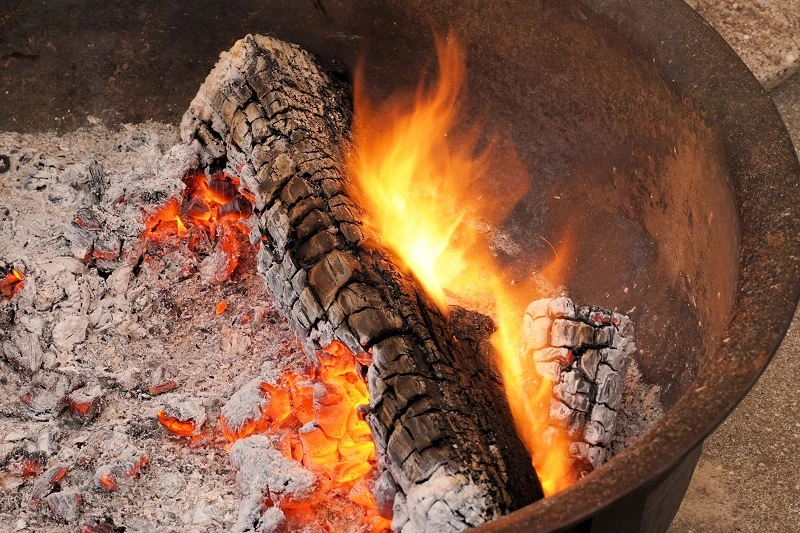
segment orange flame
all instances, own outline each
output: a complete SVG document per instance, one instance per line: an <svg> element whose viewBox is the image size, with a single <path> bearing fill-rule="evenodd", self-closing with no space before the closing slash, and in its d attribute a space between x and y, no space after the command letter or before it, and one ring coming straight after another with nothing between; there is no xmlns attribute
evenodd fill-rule
<svg viewBox="0 0 800 533"><path fill-rule="evenodd" d="M543 423L548 419L551 384L535 375L533 363L521 360L520 331L525 306L539 295L532 288L515 282L499 265L489 249L482 222L499 223L529 186L528 177L508 179L525 173L513 152L498 160L495 140L475 156L479 131L475 127L459 140L454 131L461 107L461 87L465 72L464 58L452 34L446 40L436 39L440 74L437 81L429 85L422 84L413 95L395 95L380 106L374 107L366 95L361 75L356 77L353 149L347 158L348 170L365 211L365 226L374 232L416 278L443 311L447 313L447 295L454 296L460 300L487 304L495 317L498 328L491 340L498 357L508 399L519 435L530 452L546 494L552 494L568 485L573 478L568 465L568 440L565 430L556 435L545 432ZM510 169L510 174L503 167L503 197L479 189L487 183L486 175L499 164ZM549 275L560 269L552 267Z"/></svg>
<svg viewBox="0 0 800 533"><path fill-rule="evenodd" d="M0 294L1 294L8 299L10 299L21 289L23 284L22 282L25 276L23 273L16 269L11 269L13 270L2 279L0 279Z"/></svg>
<svg viewBox="0 0 800 533"><path fill-rule="evenodd" d="M261 383L261 392L268 401L263 407L259 418L247 421L238 431L232 430L231 425L223 416L220 420L226 438L232 442L255 433L264 433L283 436L284 445L282 451L286 457L300 462L318 476L319 488L311 500L278 502L291 523L297 525L311 523L333 493L344 494L364 512L362 523L374 532L389 531L390 520L379 515L369 487L375 471L375 448L369 427L359 414L358 407L370 402L366 384L358 375L356 358L342 343L335 341L318 356L321 364L310 374L285 373L277 384Z"/></svg>
<svg viewBox="0 0 800 533"><path fill-rule="evenodd" d="M194 421L190 420L183 421L169 415L164 410L160 410L157 414L159 422L167 429L174 434L180 436L190 436L194 435L196 428Z"/></svg>
<svg viewBox="0 0 800 533"><path fill-rule="evenodd" d="M367 213L364 225L379 235L390 249L398 255L408 270L412 272L437 304L446 312L447 306L444 289L467 269L465 253L474 241L474 235L466 230L464 211L459 202L461 192L482 175L484 168L482 159L472 159L473 145L471 138L461 145L453 146L447 137L457 116L459 88L464 76L464 62L450 41L444 45L439 42L440 76L442 82L429 91L419 89L411 102L401 97L392 99L378 109L374 109L366 97L362 78L358 74L355 85L354 151L348 161L350 171L357 179ZM450 246L455 240L460 240L460 247Z"/></svg>

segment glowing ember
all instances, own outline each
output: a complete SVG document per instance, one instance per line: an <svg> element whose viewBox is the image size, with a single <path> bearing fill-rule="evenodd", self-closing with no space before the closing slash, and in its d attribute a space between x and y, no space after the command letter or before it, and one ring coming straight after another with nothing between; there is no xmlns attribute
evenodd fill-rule
<svg viewBox="0 0 800 533"><path fill-rule="evenodd" d="M453 130L461 106L460 87L465 73L464 58L451 35L446 41L437 41L440 74L437 82L428 87L423 85L412 95L396 95L376 108L366 97L361 77L357 76L355 89L354 148L347 161L349 174L356 180L358 194L366 211L365 223L401 260L443 310L447 313L447 293L467 302L490 301L498 328L492 338L518 433L531 454L546 495L552 494L568 486L575 478L568 465L568 441L565 430L555 435L543 423L548 420L551 383L537 378L532 362L522 362L520 345L520 323L526 304L537 296L537 292L508 277L491 254L484 235L478 229L483 219L497 225L521 196L528 184L527 179L509 179L508 167L515 176L522 169L513 153L501 161L489 148L476 156L476 129L459 141ZM506 189L502 198L479 189L481 175L502 164ZM540 274L550 281L556 281L560 264L553 264Z"/></svg>
<svg viewBox="0 0 800 533"><path fill-rule="evenodd" d="M260 408L260 416L236 427L222 415L220 422L225 436L232 442L256 433L273 435L284 443L281 450L285 457L298 461L318 476L318 488L313 498L301 501L280 501L280 506L292 525L311 523L332 494L346 494L351 502L362 509L364 517L361 523L374 531L389 531L390 520L379 515L370 488L375 470L375 449L369 428L357 410L369 401L366 385L357 372L358 363L352 353L340 343L336 342L319 355L321 365L306 374L287 373L275 384L261 383L260 391L264 399Z"/></svg>
<svg viewBox="0 0 800 533"><path fill-rule="evenodd" d="M160 410L157 415L160 423L172 433L179 436L191 436L194 434L196 429L194 421L190 420L182 421L174 417L168 415L164 410Z"/></svg>
<svg viewBox="0 0 800 533"><path fill-rule="evenodd" d="M101 465L95 473L95 482L96 486L104 488L110 491L114 491L118 489L122 483L126 483L139 476L141 470L148 462L147 456L135 450L128 449L123 452L123 455L114 462L110 464Z"/></svg>
<svg viewBox="0 0 800 533"><path fill-rule="evenodd" d="M183 239L188 238L188 248L196 252L199 243L210 243L214 246L212 251L202 250L207 255L200 264L201 278L213 284L221 284L229 278L237 266L240 253L239 242L240 235L245 235L250 231L240 222L252 214L251 196L247 192L238 190L240 183L237 178L221 173L208 177L203 172L195 172L184 178L186 189L183 203L173 198L158 211L150 215L145 224L145 236L152 242L163 243L173 236Z"/></svg>
<svg viewBox="0 0 800 533"><path fill-rule="evenodd" d="M22 288L23 284L24 274L16 269L12 269L12 271L0 280L0 292L5 298L10 299Z"/></svg>
<svg viewBox="0 0 800 533"><path fill-rule="evenodd" d="M178 385L176 381L172 379L170 379L155 385L148 386L148 393L153 396L169 392L176 389Z"/></svg>
<svg viewBox="0 0 800 533"><path fill-rule="evenodd" d="M110 472L109 472L99 476L98 481L101 486L109 490L115 490L118 488L118 484L114 475Z"/></svg>
<svg viewBox="0 0 800 533"><path fill-rule="evenodd" d="M299 462L319 478L314 496L298 501L283 498L277 503L291 524L326 524L321 514L331 513L329 500L335 495L347 497L362 517L362 525L374 531L389 531L390 520L379 515L370 487L376 474L376 458L370 430L357 409L369 402L367 387L357 370L358 365L369 363L365 360L358 361L342 343L334 342L319 357L321 365L305 374L287 373L276 383L250 383L238 393L249 410L235 418L220 416L221 431L228 441L233 442L257 434L266 434L276 439L284 456ZM230 276L237 264L239 253L239 236L247 229L240 221L252 214L251 199L240 192L238 179L221 174L210 177L197 173L186 178L187 190L184 202L171 201L147 221L145 235L154 242L165 242L174 236L186 239L191 250L200 232L205 232L215 247L200 265L200 276L213 283L222 282ZM167 410L158 412L159 422L174 435L196 437L197 427L193 420L176 417ZM104 472L96 478L97 485L105 487L119 478L103 479ZM149 389L151 395L174 389L165 385L170 382ZM223 300L214 307L216 315L224 313L228 304Z"/></svg>
<svg viewBox="0 0 800 533"><path fill-rule="evenodd" d="M31 453L27 452L22 448L15 453L13 451L7 459L8 462L4 465L3 469L8 475L18 477L29 477L38 476L42 471L46 459L44 455L40 453Z"/></svg>

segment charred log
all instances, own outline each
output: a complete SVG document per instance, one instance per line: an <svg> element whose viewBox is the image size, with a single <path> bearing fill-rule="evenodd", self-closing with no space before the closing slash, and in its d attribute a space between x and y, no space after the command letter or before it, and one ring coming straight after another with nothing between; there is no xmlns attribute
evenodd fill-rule
<svg viewBox="0 0 800 533"><path fill-rule="evenodd" d="M553 383L553 393L549 401L549 431L560 431L565 428L570 438L570 455L575 466L571 469L578 475L587 473L599 467L607 458L610 441L614 433L618 406L622 397L623 385L629 362L636 349L632 322L627 316L596 306L576 306L568 297L536 300L527 307L523 323L524 357L532 360L537 374Z"/></svg>
<svg viewBox="0 0 800 533"><path fill-rule="evenodd" d="M398 269L387 252L363 233L359 208L349 194L340 152L349 128L349 93L313 56L295 46L262 36L249 36L236 43L211 72L183 118L182 140L197 145L206 168L227 164L255 195L255 220L250 240L261 243L258 269L312 355L339 340L364 362L371 361L367 373L371 400L366 416L372 430L382 472L376 487L378 505L394 508L393 528L405 531L457 531L491 520L542 497L541 488L523 446L517 437L507 406L492 408L506 401L497 381L481 369L479 340L454 336L453 326L413 279Z"/></svg>

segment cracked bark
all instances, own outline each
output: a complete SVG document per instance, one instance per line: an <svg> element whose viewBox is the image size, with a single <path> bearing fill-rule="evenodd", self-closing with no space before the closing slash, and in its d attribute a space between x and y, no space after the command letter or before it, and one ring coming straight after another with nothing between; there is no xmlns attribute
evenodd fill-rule
<svg viewBox="0 0 800 533"><path fill-rule="evenodd" d="M227 167L237 172L256 198L255 215L258 221L250 240L261 243L258 270L312 355L338 339L361 359L372 359L366 374L371 397L366 417L372 430L382 472L375 488L380 508L394 510L393 529L405 531L457 531L489 521L542 497L541 487L516 432L498 380L488 370L485 338L456 329L411 277L400 272L387 252L363 233L359 209L348 192L341 151L349 128L350 97L347 87L316 58L296 46L266 37L248 35L222 56L186 112L181 126L184 143L195 143L207 168ZM457 311L462 320L469 313Z"/></svg>
<svg viewBox="0 0 800 533"><path fill-rule="evenodd" d="M622 398L623 386L628 365L636 349L632 322L627 316L596 306L577 306L567 297L534 301L526 309L522 330L524 345L522 357L529 361L539 376L553 383L552 397L548 399L549 419L545 438L551 432L566 430L570 442L569 453L572 471L579 477L596 469L607 459L609 447L615 428L618 407Z"/></svg>

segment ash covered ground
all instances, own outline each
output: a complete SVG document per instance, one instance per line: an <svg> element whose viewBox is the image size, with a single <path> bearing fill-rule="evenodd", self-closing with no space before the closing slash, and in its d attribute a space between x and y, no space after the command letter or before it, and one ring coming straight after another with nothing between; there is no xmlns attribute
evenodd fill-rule
<svg viewBox="0 0 800 533"><path fill-rule="evenodd" d="M222 406L247 383L260 375L290 370L301 372L307 360L256 272L255 248L243 241L240 262L227 282L211 285L201 274L202 266L177 243L171 253L144 255L147 259L130 266L121 261L105 271L77 258L73 219L81 208L113 203L135 188L150 187L176 193L173 184L159 182L167 152L178 143L177 127L148 122L112 131L99 125L65 135L0 133L0 154L8 157L0 166L0 275L15 267L25 275L20 290L9 300L0 296L0 531L73 531L83 524L104 521L126 531L219 531L240 528L248 501L232 465L217 420ZM661 416L658 388L644 383L633 361L629 368L612 451L620 452ZM188 397L206 414L206 436L194 440L175 436L160 425L156 414L167 405ZM101 483L100 474L125 465L113 491ZM102 169L109 184L98 193L91 167ZM37 473L21 476L25 460L39 461ZM121 231L132 235L142 230L134 216ZM228 306L218 314L218 303L225 301ZM171 160L179 167L180 153ZM57 482L46 484L48 474Z"/></svg>
<svg viewBox="0 0 800 533"><path fill-rule="evenodd" d="M60 491L78 491L82 499L78 518L69 526L47 516L48 510L24 505L33 480L0 474L0 530L72 531L77 523L93 518L108 517L128 531L201 531L230 529L235 522L241 498L223 441L192 444L167 433L155 416L171 397L190 396L206 410L212 427L224 402L245 383L261 373L263 363L288 368L303 366L305 359L256 272L254 252L248 248L229 282L215 286L202 281L196 271L181 280L161 258L150 257L136 269L125 266L106 278L74 257L66 234L77 209L93 202L87 189L89 164L96 160L120 184L156 175L162 154L178 140L176 127L152 123L110 131L99 126L65 136L0 134L0 152L10 158L10 169L0 176L0 259L25 271L23 287L11 302L1 302L4 315L14 312L13 324L4 324L2 343L19 341L30 348L14 360L6 354L0 361L0 459L19 449L45 452L46 467L62 463L69 471L60 482ZM48 410L48 396L60 386L71 388L78 382L101 390L97 417L86 422L55 405ZM129 449L138 450L149 458L138 478L127 479L117 491L97 487L94 477L98 467L116 462ZM147 389L170 378L177 382L176 390L153 397ZM44 399L32 409L23 405L19 397L31 390ZM225 300L226 310L216 315L215 306Z"/></svg>

